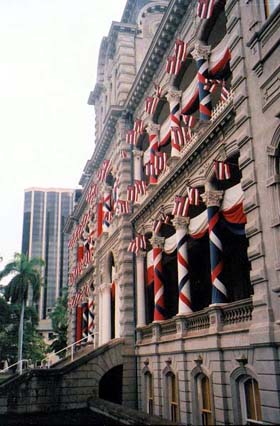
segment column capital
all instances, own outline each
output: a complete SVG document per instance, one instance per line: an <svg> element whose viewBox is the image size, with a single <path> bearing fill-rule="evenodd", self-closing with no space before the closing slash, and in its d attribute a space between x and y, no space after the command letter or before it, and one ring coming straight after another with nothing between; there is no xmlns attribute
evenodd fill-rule
<svg viewBox="0 0 280 426"><path fill-rule="evenodd" d="M169 103L172 101L180 101L182 95L182 91L180 90L174 89L176 88L171 87L168 91L166 98Z"/></svg>
<svg viewBox="0 0 280 426"><path fill-rule="evenodd" d="M163 249L164 245L165 238L163 237L161 237L153 235L152 240L151 238L151 243L154 249L155 248L159 248Z"/></svg>
<svg viewBox="0 0 280 426"><path fill-rule="evenodd" d="M160 130L160 125L153 122L149 122L146 128L146 129L148 133L149 134L154 133L158 133Z"/></svg>
<svg viewBox="0 0 280 426"><path fill-rule="evenodd" d="M100 285L99 290L100 292L104 292L104 291L109 289L110 291L111 287L111 283L104 283Z"/></svg>
<svg viewBox="0 0 280 426"><path fill-rule="evenodd" d="M136 261L139 259L145 258L147 253L145 251L141 250L140 249L136 255Z"/></svg>
<svg viewBox="0 0 280 426"><path fill-rule="evenodd" d="M191 54L195 60L204 59L208 59L211 51L211 46L205 45L198 41L195 44L194 50L191 53Z"/></svg>
<svg viewBox="0 0 280 426"><path fill-rule="evenodd" d="M224 191L218 190L211 190L207 191L203 194L201 196L207 207L212 207L217 206L215 207L220 207L221 201L223 199L223 195Z"/></svg>
<svg viewBox="0 0 280 426"><path fill-rule="evenodd" d="M133 148L132 154L133 152L133 156L137 158L138 157L143 157L144 153L142 150L134 149Z"/></svg>
<svg viewBox="0 0 280 426"><path fill-rule="evenodd" d="M182 229L186 230L187 233L188 229L188 226L190 222L190 218L188 217L181 217L177 216L173 219L173 223L174 225L176 230L178 229Z"/></svg>

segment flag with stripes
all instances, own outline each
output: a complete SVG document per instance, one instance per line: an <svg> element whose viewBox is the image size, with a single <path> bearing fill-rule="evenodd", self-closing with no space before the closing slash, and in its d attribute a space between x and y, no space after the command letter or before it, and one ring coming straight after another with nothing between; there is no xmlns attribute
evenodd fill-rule
<svg viewBox="0 0 280 426"><path fill-rule="evenodd" d="M128 185L127 188L127 201L134 202L136 201L136 189L134 185Z"/></svg>
<svg viewBox="0 0 280 426"><path fill-rule="evenodd" d="M171 137L174 142L174 144L181 146L185 145L184 144L184 139L183 132L181 127L177 127L173 126L171 128Z"/></svg>
<svg viewBox="0 0 280 426"><path fill-rule="evenodd" d="M109 172L111 165L111 161L109 160L103 160L102 166L99 169L97 173L97 177L100 182L104 182Z"/></svg>
<svg viewBox="0 0 280 426"><path fill-rule="evenodd" d="M189 204L189 198L184 196L176 195L175 197L173 210L172 213L174 215L178 216L187 217L188 216Z"/></svg>
<svg viewBox="0 0 280 426"><path fill-rule="evenodd" d="M187 191L188 192L189 204L192 205L198 206L199 204L199 200L200 196L199 191L197 188L188 188Z"/></svg>
<svg viewBox="0 0 280 426"><path fill-rule="evenodd" d="M182 40L176 38L174 50L174 54L173 55L168 57L167 59L166 66L166 72L169 74L178 75L179 72L182 64L186 59L187 57L188 44Z"/></svg>
<svg viewBox="0 0 280 426"><path fill-rule="evenodd" d="M226 180L230 179L231 176L229 164L226 163L221 161L214 160L214 170L217 180Z"/></svg>
<svg viewBox="0 0 280 426"><path fill-rule="evenodd" d="M145 101L145 110L148 114L153 115L157 107L159 100L159 98L157 97L149 96L151 97L147 97Z"/></svg>
<svg viewBox="0 0 280 426"><path fill-rule="evenodd" d="M163 171L166 169L167 161L167 155L165 152L161 152L157 151L155 154L154 163L155 174L158 175Z"/></svg>
<svg viewBox="0 0 280 426"><path fill-rule="evenodd" d="M128 154L126 150L122 149L120 151L120 156L123 160L124 159L128 158Z"/></svg>
<svg viewBox="0 0 280 426"><path fill-rule="evenodd" d="M116 211L117 215L124 214L128 214L130 211L129 205L128 201L119 199L118 200L116 204Z"/></svg>
<svg viewBox="0 0 280 426"><path fill-rule="evenodd" d="M146 194L146 185L145 181L141 180L135 180L134 182L136 197L139 195L143 195Z"/></svg>
<svg viewBox="0 0 280 426"><path fill-rule="evenodd" d="M141 134L143 133L145 129L144 128L144 124L143 120L139 119L136 119L134 123L134 125L133 129L136 133Z"/></svg>
<svg viewBox="0 0 280 426"><path fill-rule="evenodd" d="M136 145L137 141L138 135L136 131L132 129L133 130L129 130L126 135L126 143L127 143L131 145Z"/></svg>
<svg viewBox="0 0 280 426"><path fill-rule="evenodd" d="M201 19L209 19L212 15L214 7L215 0L198 0L197 7L197 16Z"/></svg>

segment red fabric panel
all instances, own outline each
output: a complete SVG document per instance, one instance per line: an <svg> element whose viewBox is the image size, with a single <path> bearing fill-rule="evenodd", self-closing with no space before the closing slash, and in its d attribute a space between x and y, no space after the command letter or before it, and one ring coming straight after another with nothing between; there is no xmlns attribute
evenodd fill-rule
<svg viewBox="0 0 280 426"><path fill-rule="evenodd" d="M84 251L84 246L79 246L77 252L77 261L79 262L83 259Z"/></svg>
<svg viewBox="0 0 280 426"><path fill-rule="evenodd" d="M154 268L152 264L149 268L148 266L147 273L147 284L148 286L152 284L154 280Z"/></svg>
<svg viewBox="0 0 280 426"><path fill-rule="evenodd" d="M246 215L245 214L243 210L243 203L241 203L234 206L229 209L225 210L221 212L226 221L232 223L244 224L247 223Z"/></svg>
<svg viewBox="0 0 280 426"><path fill-rule="evenodd" d="M79 341L81 338L82 340L82 326L83 314L83 310L82 306L77 306L76 311L76 341Z"/></svg>
<svg viewBox="0 0 280 426"><path fill-rule="evenodd" d="M112 282L111 293L112 300L115 300L115 282Z"/></svg>
<svg viewBox="0 0 280 426"><path fill-rule="evenodd" d="M203 231L199 233L195 234L191 234L190 237L194 239L199 239L203 237L205 237L203 236L207 233L205 232L208 232L208 228Z"/></svg>
<svg viewBox="0 0 280 426"><path fill-rule="evenodd" d="M97 237L101 236L102 232L103 214L103 201L99 201L97 211Z"/></svg>

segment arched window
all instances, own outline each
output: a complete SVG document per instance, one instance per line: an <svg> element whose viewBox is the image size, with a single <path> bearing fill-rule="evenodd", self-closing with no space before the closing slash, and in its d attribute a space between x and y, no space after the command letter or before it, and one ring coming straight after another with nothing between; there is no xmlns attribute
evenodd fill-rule
<svg viewBox="0 0 280 426"><path fill-rule="evenodd" d="M213 425L214 423L213 417L212 398L211 394L210 381L206 375L202 374L198 376L197 381L198 402L199 416L199 423L203 425Z"/></svg>
<svg viewBox="0 0 280 426"><path fill-rule="evenodd" d="M153 397L153 378L152 374L149 371L144 374L144 379L145 399L145 409L146 411L149 415L153 415L154 395Z"/></svg>
<svg viewBox="0 0 280 426"><path fill-rule="evenodd" d="M177 381L175 376L173 372L168 372L165 377L166 377L166 391L167 403L166 410L168 419L172 421L176 422L179 420L178 399Z"/></svg>
<svg viewBox="0 0 280 426"><path fill-rule="evenodd" d="M262 421L261 404L260 399L260 395L258 383L254 378L246 376L245 379L240 381L240 392L242 412L242 416L243 424L249 425L253 425L258 424Z"/></svg>

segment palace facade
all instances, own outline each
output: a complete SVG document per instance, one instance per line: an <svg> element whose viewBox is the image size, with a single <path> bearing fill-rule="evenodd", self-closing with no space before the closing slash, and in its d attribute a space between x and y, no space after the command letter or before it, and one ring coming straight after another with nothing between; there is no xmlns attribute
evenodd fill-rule
<svg viewBox="0 0 280 426"><path fill-rule="evenodd" d="M70 267L69 282L69 344L82 339L109 356L111 348L121 343L118 360L111 360L114 367L101 376L98 396L185 424L279 424L280 408L279 344L280 340L280 134L279 1L223 0L207 1L187 0L127 0L121 22L113 22L100 47L96 83L87 103L95 107L95 148L83 171L80 182L83 188L82 195L66 225L66 230L71 236L69 246Z"/></svg>

